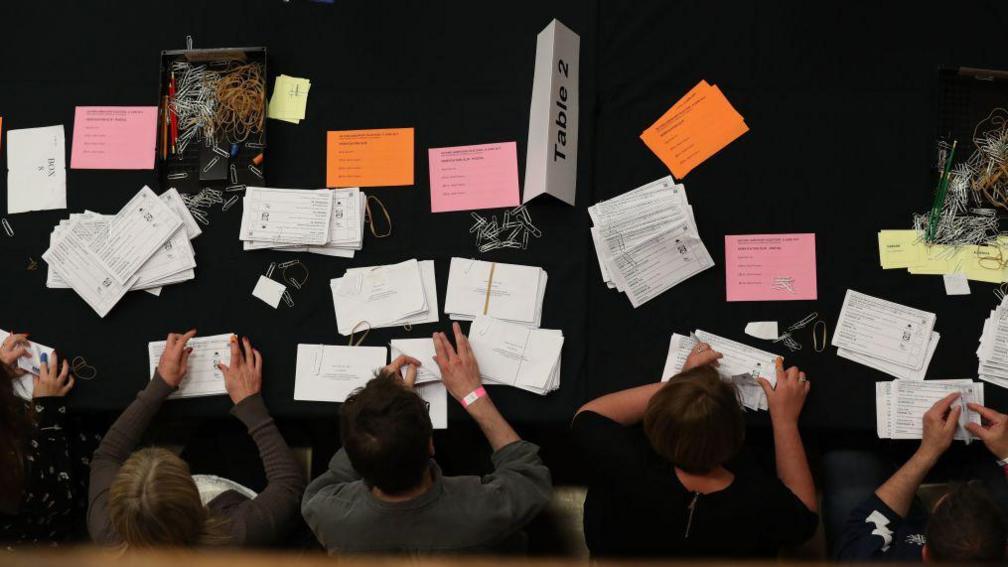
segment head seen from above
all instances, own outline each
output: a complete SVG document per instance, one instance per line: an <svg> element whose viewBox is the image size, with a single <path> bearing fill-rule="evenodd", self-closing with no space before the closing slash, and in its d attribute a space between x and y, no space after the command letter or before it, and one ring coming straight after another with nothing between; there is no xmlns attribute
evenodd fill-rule
<svg viewBox="0 0 1008 567"><path fill-rule="evenodd" d="M954 485L935 505L927 524L924 557L927 561L966 563L995 562L1005 561L1008 538L1008 527L998 505L983 486L978 483Z"/></svg>

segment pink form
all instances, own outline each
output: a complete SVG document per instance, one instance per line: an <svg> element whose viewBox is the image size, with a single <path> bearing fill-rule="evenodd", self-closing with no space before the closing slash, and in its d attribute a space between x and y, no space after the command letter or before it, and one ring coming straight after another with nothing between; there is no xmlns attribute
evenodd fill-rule
<svg viewBox="0 0 1008 567"><path fill-rule="evenodd" d="M726 301L816 300L817 296L815 233L790 234L725 235Z"/></svg>
<svg viewBox="0 0 1008 567"><path fill-rule="evenodd" d="M509 207L516 207L519 203L519 184L515 141L489 144L429 149L429 160L431 203L431 212L444 212Z"/></svg>

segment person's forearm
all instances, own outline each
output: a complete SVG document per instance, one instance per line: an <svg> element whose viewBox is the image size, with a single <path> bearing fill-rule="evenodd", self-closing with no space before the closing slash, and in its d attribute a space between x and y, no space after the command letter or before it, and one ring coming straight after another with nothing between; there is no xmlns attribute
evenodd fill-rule
<svg viewBox="0 0 1008 567"><path fill-rule="evenodd" d="M907 515L916 493L920 485L937 460L918 451L891 477L881 486L876 490L875 494L896 513L903 517Z"/></svg>
<svg viewBox="0 0 1008 567"><path fill-rule="evenodd" d="M659 382L616 392L599 397L583 405L577 413L584 411L591 411L623 425L632 425L641 422L650 399L666 384Z"/></svg>
<svg viewBox="0 0 1008 567"><path fill-rule="evenodd" d="M109 459L121 464L127 459L139 442L148 425L158 411L164 399L176 389L164 382L157 371L153 379L112 425L104 436L93 456L97 459Z"/></svg>
<svg viewBox="0 0 1008 567"><path fill-rule="evenodd" d="M810 511L817 512L817 505L815 487L806 456L797 423L791 423L781 424L774 422L773 426L777 474L782 483L795 494Z"/></svg>
<svg viewBox="0 0 1008 567"><path fill-rule="evenodd" d="M468 412L478 424L494 451L520 440L519 436L499 412L488 396L484 396L474 402L466 408Z"/></svg>

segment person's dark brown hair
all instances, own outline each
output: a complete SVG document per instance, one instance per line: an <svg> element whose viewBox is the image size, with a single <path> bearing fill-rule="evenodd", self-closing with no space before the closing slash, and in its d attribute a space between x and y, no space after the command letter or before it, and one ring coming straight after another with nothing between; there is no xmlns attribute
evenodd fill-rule
<svg viewBox="0 0 1008 567"><path fill-rule="evenodd" d="M1006 545L1008 541L1008 528L1000 508L983 487L976 483L955 485L936 505L928 521L926 532L926 543L930 561L967 563L988 562L1003 562L1006 556Z"/></svg>
<svg viewBox="0 0 1008 567"><path fill-rule="evenodd" d="M706 473L730 460L742 447L745 436L745 425L743 411L734 385L721 379L716 370L707 365L683 372L673 377L650 400L644 415L644 431L654 450L672 464L689 473L699 474Z"/></svg>
<svg viewBox="0 0 1008 567"><path fill-rule="evenodd" d="M402 382L393 372L381 371L361 389L349 396L341 408L340 427L343 446L355 470L370 484L389 494L401 494L419 485L429 465L432 426L426 404L417 394L404 386Z"/></svg>
<svg viewBox="0 0 1008 567"><path fill-rule="evenodd" d="M13 387L14 375L5 365L0 364L0 509L5 509L19 504L25 474L23 447L31 427L30 417L26 414L23 401L15 395Z"/></svg>

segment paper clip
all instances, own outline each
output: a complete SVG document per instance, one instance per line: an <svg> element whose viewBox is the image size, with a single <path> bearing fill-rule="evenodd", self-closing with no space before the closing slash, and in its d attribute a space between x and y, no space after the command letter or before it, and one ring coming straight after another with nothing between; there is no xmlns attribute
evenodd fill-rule
<svg viewBox="0 0 1008 567"><path fill-rule="evenodd" d="M265 147L266 146L262 143L253 142L249 142L245 144L247 148L256 149L261 149Z"/></svg>
<svg viewBox="0 0 1008 567"><path fill-rule="evenodd" d="M231 157L229 153L218 146L217 145L213 145L212 147L212 151L218 155L222 157L227 158Z"/></svg>
<svg viewBox="0 0 1008 567"><path fill-rule="evenodd" d="M238 184L239 182L238 178L236 165L232 163L229 166L231 182L233 184Z"/></svg>
<svg viewBox="0 0 1008 567"><path fill-rule="evenodd" d="M285 290L282 295L282 298L286 304L290 307L294 307L294 302L292 298L287 290Z"/></svg>
<svg viewBox="0 0 1008 567"><path fill-rule="evenodd" d="M29 263L26 269L28 271L36 271L38 268L38 264L37 262L34 258L30 257L28 259Z"/></svg>
<svg viewBox="0 0 1008 567"><path fill-rule="evenodd" d="M89 365L84 357L80 356L77 356L72 359L71 367L74 375L77 379L88 381L93 380L97 375L97 371L93 366Z"/></svg>
<svg viewBox="0 0 1008 567"><path fill-rule="evenodd" d="M365 206L365 214L367 218L372 235L376 238L384 238L390 236L392 232L392 223L387 209L381 200L372 195L366 197ZM375 228L374 216L371 209L371 205L372 199L380 207L386 219L388 227L386 231L382 234L378 233Z"/></svg>
<svg viewBox="0 0 1008 567"><path fill-rule="evenodd" d="M365 339L370 332L371 326L369 322L362 320L355 324L351 331L348 341L348 346L359 346ZM363 333L355 344L354 339L354 335L360 330L362 325L366 325L366 329L363 330Z"/></svg>
<svg viewBox="0 0 1008 567"><path fill-rule="evenodd" d="M271 278L273 274L276 267L276 262L271 262L268 267L265 273L265 277L270 278Z"/></svg>
<svg viewBox="0 0 1008 567"><path fill-rule="evenodd" d="M261 179L263 178L263 175L260 169L259 169L253 165L249 165L248 168L251 172Z"/></svg>
<svg viewBox="0 0 1008 567"><path fill-rule="evenodd" d="M228 211L239 199L238 195L234 195L222 204L222 211Z"/></svg>
<svg viewBox="0 0 1008 567"><path fill-rule="evenodd" d="M2 226L4 231L8 237L14 237L14 232L9 222L6 218L1 218L0 223Z"/></svg>
<svg viewBox="0 0 1008 567"><path fill-rule="evenodd" d="M308 280L310 273L306 266L299 260L294 260L282 263L278 266L283 271L282 276L285 282L299 291ZM304 277L300 280L290 276L288 270L299 266L304 272Z"/></svg>
<svg viewBox="0 0 1008 567"><path fill-rule="evenodd" d="M183 171L178 172L174 172L170 173L166 176L166 179L171 180L179 180L188 178L188 173Z"/></svg>
<svg viewBox="0 0 1008 567"><path fill-rule="evenodd" d="M819 319L812 328L812 341L815 352L820 353L825 350L827 342L827 325L825 321ZM820 327L822 324L820 336L822 341L818 340L817 331Z"/></svg>
<svg viewBox="0 0 1008 567"><path fill-rule="evenodd" d="M412 331L413 327L412 323L411 322L407 322L402 325L404 331L408 332Z"/></svg>
<svg viewBox="0 0 1008 567"><path fill-rule="evenodd" d="M246 185L242 184L238 184L234 185L230 185L225 188L225 192L238 192L246 190Z"/></svg>
<svg viewBox="0 0 1008 567"><path fill-rule="evenodd" d="M790 276L775 276L771 285L771 288L779 291L785 291L790 293L794 293L794 278Z"/></svg>
<svg viewBox="0 0 1008 567"><path fill-rule="evenodd" d="M218 162L220 158L218 157L214 157L214 158L207 163L207 164L202 170L203 173L206 173L212 169Z"/></svg>
<svg viewBox="0 0 1008 567"><path fill-rule="evenodd" d="M999 302L1003 302L1005 298L1008 293L1008 282L1002 282L993 292L995 296Z"/></svg>

